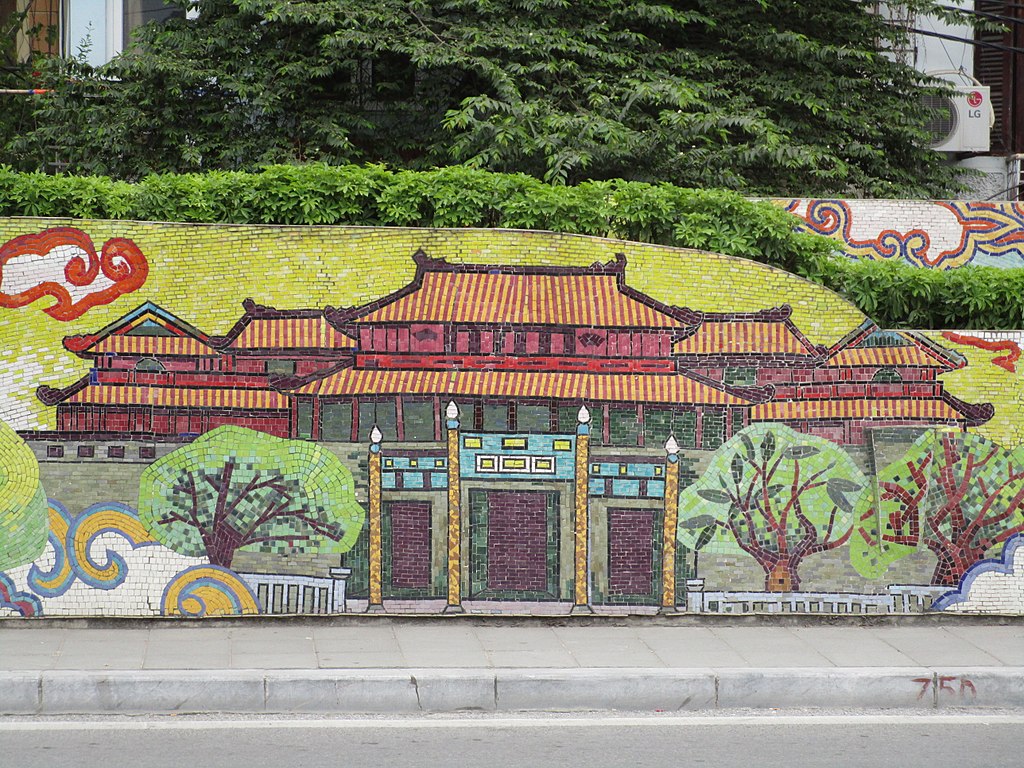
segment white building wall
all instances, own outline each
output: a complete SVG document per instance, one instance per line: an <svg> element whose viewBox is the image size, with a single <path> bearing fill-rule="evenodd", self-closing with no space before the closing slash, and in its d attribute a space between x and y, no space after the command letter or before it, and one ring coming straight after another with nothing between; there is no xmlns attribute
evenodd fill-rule
<svg viewBox="0 0 1024 768"><path fill-rule="evenodd" d="M929 35L917 35L916 56L913 63L916 68L925 73L942 73L940 76L956 84L969 84L974 71L974 46ZM917 18L915 26L922 30L950 36L969 39L973 37L972 29L964 25L952 25L933 17L922 16ZM944 4L973 10L974 6L973 0L945 0ZM967 79L948 72L962 70L968 75Z"/></svg>

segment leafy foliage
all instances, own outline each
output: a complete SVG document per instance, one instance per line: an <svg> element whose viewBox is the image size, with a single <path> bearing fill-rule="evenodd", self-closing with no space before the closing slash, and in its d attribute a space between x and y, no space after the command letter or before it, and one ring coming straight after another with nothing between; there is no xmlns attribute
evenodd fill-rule
<svg viewBox="0 0 1024 768"><path fill-rule="evenodd" d="M40 482L38 463L30 447L6 423L0 422L0 571L31 562L44 550L48 531L48 507L46 495Z"/></svg>
<svg viewBox="0 0 1024 768"><path fill-rule="evenodd" d="M877 579L890 565L923 544L938 558L932 581L936 585L955 585L971 565L997 550L1007 538L1024 530L1024 455L1020 450L1010 451L976 434L929 431L920 437L899 460L886 467L877 477L877 492L865 493L857 505L855 532L851 545L851 561L860 574Z"/></svg>
<svg viewBox="0 0 1024 768"><path fill-rule="evenodd" d="M871 11L870 4L831 0L811 4L780 0L629 0L199 0L197 17L143 27L131 49L98 72L74 60L54 60L42 74L55 93L39 102L35 128L14 137L7 147L11 156L34 158L39 167L56 159L73 172L136 179L151 173L255 169L263 164L320 161L332 163L381 162L414 169L456 163L505 172L523 172L557 184L611 178L725 188L783 196L946 196L956 185L956 171L926 147L920 94L932 87L919 72L884 54L882 48L902 43L907 33ZM935 8L931 0L902 0L917 9Z"/></svg>
<svg viewBox="0 0 1024 768"><path fill-rule="evenodd" d="M619 181L589 182L569 187L554 187L523 174L499 174L457 166L427 171L389 171L379 166L311 166L270 166L255 174L236 172L151 175L134 184L105 177L55 176L40 173L24 174L0 168L0 216L29 216L243 223L382 225L441 227L498 227L545 230L616 237L728 253L795 270L802 263L829 256L835 246L825 237L794 232L794 218L776 205L744 199L739 193Z"/></svg>
<svg viewBox="0 0 1024 768"><path fill-rule="evenodd" d="M1024 269L968 266L946 271L919 268L899 262L859 261L848 259L812 259L799 264L796 271L811 280L822 284L841 294L885 328L979 329L1019 329L1024 321Z"/></svg>
<svg viewBox="0 0 1024 768"><path fill-rule="evenodd" d="M140 488L140 519L158 541L184 555L207 556L212 564L230 568L235 552L241 549L282 554L308 552L321 553L343 553L354 545L366 514L355 500L352 475L337 457L314 443L282 439L239 427L224 426L213 430L157 460L143 472Z"/></svg>
<svg viewBox="0 0 1024 768"><path fill-rule="evenodd" d="M390 171L381 166L308 166L268 166L257 173L227 172L152 175L133 183L97 176L74 176L22 173L0 166L0 216L99 218L169 221L290 224L401 225L432 227L500 227L570 232L707 250L751 259L794 272L837 291L884 327L925 329L1020 328L1024 322L1024 269L965 267L949 271L922 269L896 262L858 261L834 255L835 242L816 235L794 232L794 218L775 204L752 201L727 190L695 190L664 184L618 181L588 182L573 186L551 186L524 174L499 174L460 166L424 171Z"/></svg>
<svg viewBox="0 0 1024 768"><path fill-rule="evenodd" d="M800 434L783 425L755 424L738 433L717 451L701 478L680 495L679 541L688 548L723 552L744 552L754 557L765 573L765 590L790 591L800 588L799 567L804 558L844 546L850 535L853 506L867 481L849 456L839 447L823 438Z"/></svg>

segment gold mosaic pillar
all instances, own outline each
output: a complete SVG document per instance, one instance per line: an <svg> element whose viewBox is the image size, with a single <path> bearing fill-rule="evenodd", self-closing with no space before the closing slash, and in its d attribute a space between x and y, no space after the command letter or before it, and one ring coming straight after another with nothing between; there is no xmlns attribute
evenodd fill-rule
<svg viewBox="0 0 1024 768"><path fill-rule="evenodd" d="M382 434L376 424L370 432L369 467L369 596L367 612L380 612L384 610L382 600L382 544L381 507L382 503L381 462L381 446Z"/></svg>
<svg viewBox="0 0 1024 768"><path fill-rule="evenodd" d="M662 591L660 612L676 612L676 577L677 535L680 467L678 454L680 449L674 435L670 435L665 444L666 458L662 551Z"/></svg>
<svg viewBox="0 0 1024 768"><path fill-rule="evenodd" d="M446 411L448 481L448 548L447 581L448 586L447 603L443 613L464 613L461 603L461 499L459 445L460 430L459 409L452 400L447 406Z"/></svg>
<svg viewBox="0 0 1024 768"><path fill-rule="evenodd" d="M575 537L574 560L574 604L572 610L573 614L592 613L589 596L589 447L591 415L585 405L580 407L578 414L575 462L574 512L574 533Z"/></svg>

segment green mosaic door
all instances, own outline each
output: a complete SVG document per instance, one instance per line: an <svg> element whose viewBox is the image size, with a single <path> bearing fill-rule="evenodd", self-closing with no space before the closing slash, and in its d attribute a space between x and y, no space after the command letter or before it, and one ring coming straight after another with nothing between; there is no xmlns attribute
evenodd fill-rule
<svg viewBox="0 0 1024 768"><path fill-rule="evenodd" d="M474 598L516 600L556 600L558 596L558 494L553 492L489 490L471 490L469 495L470 517L470 596Z"/></svg>

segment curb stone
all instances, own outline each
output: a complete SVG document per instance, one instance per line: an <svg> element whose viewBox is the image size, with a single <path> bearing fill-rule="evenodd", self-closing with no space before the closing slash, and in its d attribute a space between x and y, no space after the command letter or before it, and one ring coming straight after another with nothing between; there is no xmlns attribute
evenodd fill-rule
<svg viewBox="0 0 1024 768"><path fill-rule="evenodd" d="M961 668L899 667L846 667L749 669L579 668L430 669L194 670L0 672L0 715L55 714L266 713L404 713L475 711L573 711L586 710L661 711L780 708L931 709L953 707L1024 708L1024 667L969 667Z"/></svg>

